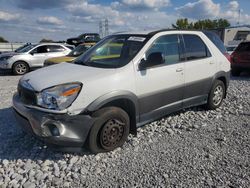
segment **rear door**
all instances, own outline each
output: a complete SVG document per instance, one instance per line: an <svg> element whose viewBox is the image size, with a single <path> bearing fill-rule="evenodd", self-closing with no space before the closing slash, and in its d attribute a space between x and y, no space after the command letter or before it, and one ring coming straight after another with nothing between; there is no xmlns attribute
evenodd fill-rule
<svg viewBox="0 0 250 188"><path fill-rule="evenodd" d="M180 41L178 35L166 35L160 37L154 41L145 54L145 59L152 53L159 52L163 54L165 61L163 64L157 65L152 67L146 68L146 70L136 72L136 84L137 94L139 98L140 120L142 122L159 117L165 114L182 108L182 104L184 84L184 64L181 60L180 53Z"/></svg>
<svg viewBox="0 0 250 188"><path fill-rule="evenodd" d="M70 50L67 50L63 47L60 45L48 45L48 56L51 57L56 57L61 56L68 55L69 51Z"/></svg>
<svg viewBox="0 0 250 188"><path fill-rule="evenodd" d="M203 41L200 36L193 34L184 34L183 37L185 52L186 61L185 62L185 79L184 98L183 103L184 107L187 107L202 103L202 102L206 101L211 85L212 79L216 71L216 64L208 48Z"/></svg>

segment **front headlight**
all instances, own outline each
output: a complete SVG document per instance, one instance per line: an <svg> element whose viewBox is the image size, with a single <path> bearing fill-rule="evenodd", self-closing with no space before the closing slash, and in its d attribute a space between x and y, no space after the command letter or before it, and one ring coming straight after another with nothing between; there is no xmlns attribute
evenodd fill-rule
<svg viewBox="0 0 250 188"><path fill-rule="evenodd" d="M66 84L60 85L50 88L44 90L40 93L37 94L37 105L48 109L59 110L63 110L67 108L71 105L78 95L82 87L80 83L73 83L69 84Z"/></svg>

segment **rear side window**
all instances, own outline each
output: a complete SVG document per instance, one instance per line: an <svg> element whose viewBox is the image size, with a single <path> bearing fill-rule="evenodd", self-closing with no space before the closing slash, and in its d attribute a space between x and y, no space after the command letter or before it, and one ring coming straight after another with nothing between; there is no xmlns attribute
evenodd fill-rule
<svg viewBox="0 0 250 188"><path fill-rule="evenodd" d="M222 41L217 34L210 31L203 31L203 32L215 45L224 55L226 53L226 49Z"/></svg>
<svg viewBox="0 0 250 188"><path fill-rule="evenodd" d="M235 51L240 52L250 52L250 43L241 43L237 48Z"/></svg>
<svg viewBox="0 0 250 188"><path fill-rule="evenodd" d="M184 43L185 43L185 47L186 59L189 60L195 60L204 58L209 57L211 56L210 52L209 52L207 47L204 43L199 36L195 35L183 35Z"/></svg>
<svg viewBox="0 0 250 188"><path fill-rule="evenodd" d="M56 45L49 45L48 48L48 52L61 52L65 50L62 46Z"/></svg>

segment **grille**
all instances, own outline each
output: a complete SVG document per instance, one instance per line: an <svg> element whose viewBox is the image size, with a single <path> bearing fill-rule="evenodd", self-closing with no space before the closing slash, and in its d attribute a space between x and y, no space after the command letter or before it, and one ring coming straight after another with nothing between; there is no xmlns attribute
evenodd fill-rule
<svg viewBox="0 0 250 188"><path fill-rule="evenodd" d="M36 103L36 96L35 92L22 86L20 83L18 86L18 93L21 100L24 104L31 105L35 105Z"/></svg>

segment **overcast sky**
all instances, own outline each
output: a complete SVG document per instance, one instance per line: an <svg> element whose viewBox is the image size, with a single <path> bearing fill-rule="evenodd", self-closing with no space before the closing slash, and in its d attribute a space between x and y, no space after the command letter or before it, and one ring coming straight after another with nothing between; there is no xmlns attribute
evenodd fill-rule
<svg viewBox="0 0 250 188"><path fill-rule="evenodd" d="M191 20L204 19L208 19L227 18L234 26L238 21L238 13L241 9L241 24L250 24L250 0L177 0L117 0L115 1L107 0L22 0L0 0L0 35L12 42L16 41L23 42L36 42L44 38L56 40L65 40L66 38L73 37L85 32L99 32L99 22L101 19L108 18L110 25L110 33L119 31L140 30L147 30L171 27L171 24L176 22L177 19L186 17Z"/></svg>

